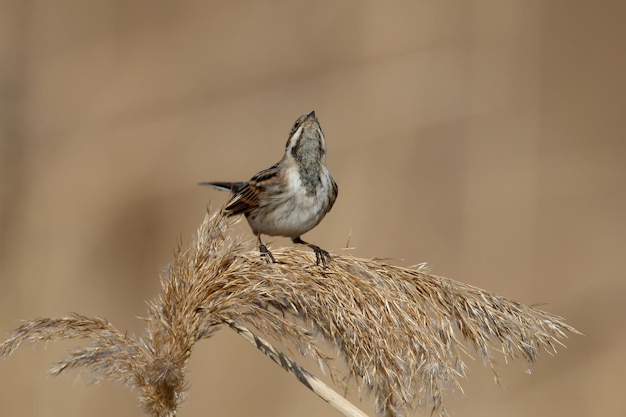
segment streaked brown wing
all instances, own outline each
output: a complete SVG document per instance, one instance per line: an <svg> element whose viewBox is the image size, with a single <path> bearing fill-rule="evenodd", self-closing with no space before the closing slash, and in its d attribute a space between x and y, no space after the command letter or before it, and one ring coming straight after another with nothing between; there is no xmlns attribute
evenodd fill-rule
<svg viewBox="0 0 626 417"><path fill-rule="evenodd" d="M271 167L260 172L255 175L239 190L235 193L225 208L225 211L232 215L243 214L249 213L252 210L259 207L260 199L260 195L267 189L267 185L273 184L277 181L278 167L278 163Z"/></svg>
<svg viewBox="0 0 626 417"><path fill-rule="evenodd" d="M233 196L227 205L224 210L230 215L245 214L258 207L259 201L259 189L253 184L247 183L242 187L240 191L233 195Z"/></svg>

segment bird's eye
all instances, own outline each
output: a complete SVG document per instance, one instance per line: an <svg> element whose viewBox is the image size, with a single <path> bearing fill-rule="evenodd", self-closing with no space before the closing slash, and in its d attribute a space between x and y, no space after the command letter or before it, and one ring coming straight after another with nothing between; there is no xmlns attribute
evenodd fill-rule
<svg viewBox="0 0 626 417"><path fill-rule="evenodd" d="M294 124L290 132L290 137L295 133L302 123L306 118L306 115L303 115L299 117Z"/></svg>

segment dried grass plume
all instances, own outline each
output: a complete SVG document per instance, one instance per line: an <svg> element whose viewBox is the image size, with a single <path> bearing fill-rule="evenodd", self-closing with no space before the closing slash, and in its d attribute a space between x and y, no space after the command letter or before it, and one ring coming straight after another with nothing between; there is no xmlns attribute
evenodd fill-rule
<svg viewBox="0 0 626 417"><path fill-rule="evenodd" d="M185 369L195 343L212 335L224 325L241 334L319 394L314 377L274 348L257 334L295 345L302 354L313 357L326 369L344 368L346 380L353 380L358 390L371 392L381 415L394 417L423 406L444 413L442 401L445 390L458 385L466 372L465 349L472 348L493 369L495 353L534 362L542 349L553 353L567 333L578 333L559 317L462 283L430 274L423 269L402 268L383 261L335 255L326 271L315 265L310 251L288 248L273 251L279 264L262 263L256 251L247 251L248 244L228 233L232 222L218 213L208 213L191 247L178 250L168 273L162 279L163 293L149 304L146 335L133 337L104 320L75 314L66 318L28 320L0 345L0 355L8 358L21 344L72 338L90 338L91 345L71 352L50 371L55 375L72 368L88 368L96 377L116 380L134 389L146 413L152 416L174 416L184 397L186 386ZM330 346L343 364L336 367L321 347L322 343Z"/></svg>

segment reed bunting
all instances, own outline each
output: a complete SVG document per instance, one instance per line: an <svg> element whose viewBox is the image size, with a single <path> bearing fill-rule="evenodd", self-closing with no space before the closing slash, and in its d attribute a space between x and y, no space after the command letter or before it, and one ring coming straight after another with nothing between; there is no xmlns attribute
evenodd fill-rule
<svg viewBox="0 0 626 417"><path fill-rule="evenodd" d="M228 216L244 214L256 238L261 256L268 263L277 261L261 240L261 234L288 237L295 243L308 245L315 252L317 265L322 264L325 269L331 257L327 251L316 245L303 241L300 236L315 227L331 209L337 197L338 187L326 167L326 146L325 139L314 111L299 117L291 129L283 157L280 161L269 168L259 172L246 182L204 182L199 184L230 191L232 195L224 210Z"/></svg>

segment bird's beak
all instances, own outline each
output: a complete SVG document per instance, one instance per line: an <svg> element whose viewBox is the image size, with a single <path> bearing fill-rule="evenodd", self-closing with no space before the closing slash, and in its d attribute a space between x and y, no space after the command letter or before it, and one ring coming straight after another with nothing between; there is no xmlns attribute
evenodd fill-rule
<svg viewBox="0 0 626 417"><path fill-rule="evenodd" d="M315 111L311 111L308 115L307 113L307 119L316 119Z"/></svg>

